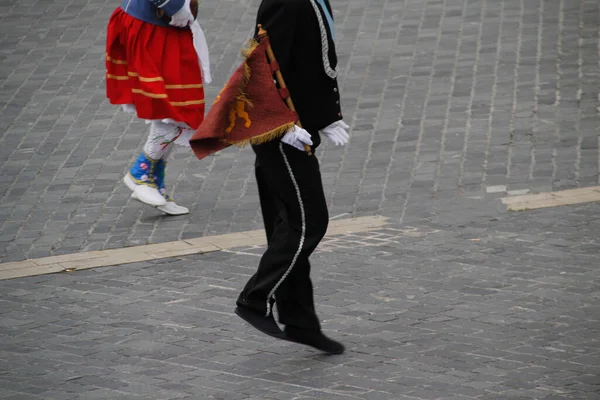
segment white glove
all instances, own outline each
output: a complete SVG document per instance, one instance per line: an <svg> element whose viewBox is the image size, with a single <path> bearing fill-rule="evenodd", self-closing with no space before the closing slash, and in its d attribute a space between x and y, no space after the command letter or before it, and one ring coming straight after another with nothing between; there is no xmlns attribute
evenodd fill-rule
<svg viewBox="0 0 600 400"><path fill-rule="evenodd" d="M171 20L169 24L176 27L185 27L192 23L195 20L193 15L191 12L190 4L190 0L185 0L183 7L173 15L171 16Z"/></svg>
<svg viewBox="0 0 600 400"><path fill-rule="evenodd" d="M333 123L319 131L323 135L327 137L334 145L338 146L342 146L348 143L349 135L346 130L350 128L344 121L340 120Z"/></svg>
<svg viewBox="0 0 600 400"><path fill-rule="evenodd" d="M281 138L281 141L287 144L292 146L301 151L306 151L304 145L312 145L311 135L305 129L295 126Z"/></svg>

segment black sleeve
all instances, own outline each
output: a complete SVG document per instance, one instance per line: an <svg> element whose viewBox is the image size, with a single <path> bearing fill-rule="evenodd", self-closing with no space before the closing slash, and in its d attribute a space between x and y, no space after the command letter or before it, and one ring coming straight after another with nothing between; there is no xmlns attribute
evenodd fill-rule
<svg viewBox="0 0 600 400"><path fill-rule="evenodd" d="M311 134L342 118L337 80L330 77L325 73L323 58L323 47L319 22L313 6L309 0L262 0L257 16L257 24L261 24L269 36L272 48L277 61L302 125ZM328 35L329 60L333 69L337 64L334 41ZM312 142L319 141L314 136Z"/></svg>
<svg viewBox="0 0 600 400"><path fill-rule="evenodd" d="M295 0L263 0L259 8L257 16L257 24L261 24L267 32L274 54L282 70L287 70L292 61L292 53L294 40L294 36L296 32L297 18L297 4Z"/></svg>

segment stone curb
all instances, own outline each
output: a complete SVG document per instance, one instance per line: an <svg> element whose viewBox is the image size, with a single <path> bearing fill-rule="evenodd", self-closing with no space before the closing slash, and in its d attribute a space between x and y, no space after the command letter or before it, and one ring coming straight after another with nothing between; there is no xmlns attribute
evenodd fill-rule
<svg viewBox="0 0 600 400"><path fill-rule="evenodd" d="M184 240L116 249L112 249L69 254L0 264L0 280L45 274L80 270L99 267L114 266L123 264L196 254L200 254L241 247L266 245L266 239L263 229L250 231L195 238ZM387 224L388 219L380 216L369 216L350 219L331 221L328 229L327 236L374 230L382 227Z"/></svg>
<svg viewBox="0 0 600 400"><path fill-rule="evenodd" d="M566 205L580 204L582 203L600 201L600 185L594 187L582 188L551 192L546 192L535 194L531 194L516 196L511 196L502 198L503 205L506 205L508 210L513 211L521 211Z"/></svg>

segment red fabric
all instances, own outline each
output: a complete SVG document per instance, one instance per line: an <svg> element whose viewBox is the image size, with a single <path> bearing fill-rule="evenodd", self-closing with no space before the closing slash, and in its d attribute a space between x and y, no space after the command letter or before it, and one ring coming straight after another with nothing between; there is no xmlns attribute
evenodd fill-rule
<svg viewBox="0 0 600 400"><path fill-rule="evenodd" d="M198 57L194 49L190 30L158 26L135 19L119 8L113 12L108 25L106 51L106 86L107 96L112 104L135 104L138 117L145 119L162 119L169 118L179 122L185 122L194 130L200 125L204 117L204 90L202 84L202 77Z"/></svg>
<svg viewBox="0 0 600 400"><path fill-rule="evenodd" d="M241 144L251 138L255 138L285 127L298 121L298 116L287 107L274 83L271 69L266 56L266 49L269 43L266 36L235 71L211 107L205 119L190 140L190 145L199 160L232 144ZM249 81L244 80L247 65L250 71ZM247 101L239 100L245 98Z"/></svg>
<svg viewBox="0 0 600 400"><path fill-rule="evenodd" d="M280 95L283 99L286 99L291 96L290 95L289 91L287 87L283 88L281 88L279 89Z"/></svg>
<svg viewBox="0 0 600 400"><path fill-rule="evenodd" d="M275 59L274 61L271 61L270 66L272 71L275 72L279 70L280 68L278 63Z"/></svg>

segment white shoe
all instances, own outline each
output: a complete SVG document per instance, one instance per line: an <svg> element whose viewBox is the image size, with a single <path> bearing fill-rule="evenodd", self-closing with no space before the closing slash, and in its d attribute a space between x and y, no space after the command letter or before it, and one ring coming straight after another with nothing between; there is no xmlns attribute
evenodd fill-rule
<svg viewBox="0 0 600 400"><path fill-rule="evenodd" d="M132 198L149 205L154 207L163 206L167 205L167 201L161 194L158 189L147 185L139 185L135 183L129 174L126 174L124 178L124 182L127 186L133 192L131 196Z"/></svg>
<svg viewBox="0 0 600 400"><path fill-rule="evenodd" d="M189 213L189 209L183 206L181 206L177 205L174 201L167 201L167 203L166 204L162 206L158 206L157 209L169 215L182 215L187 214Z"/></svg>

